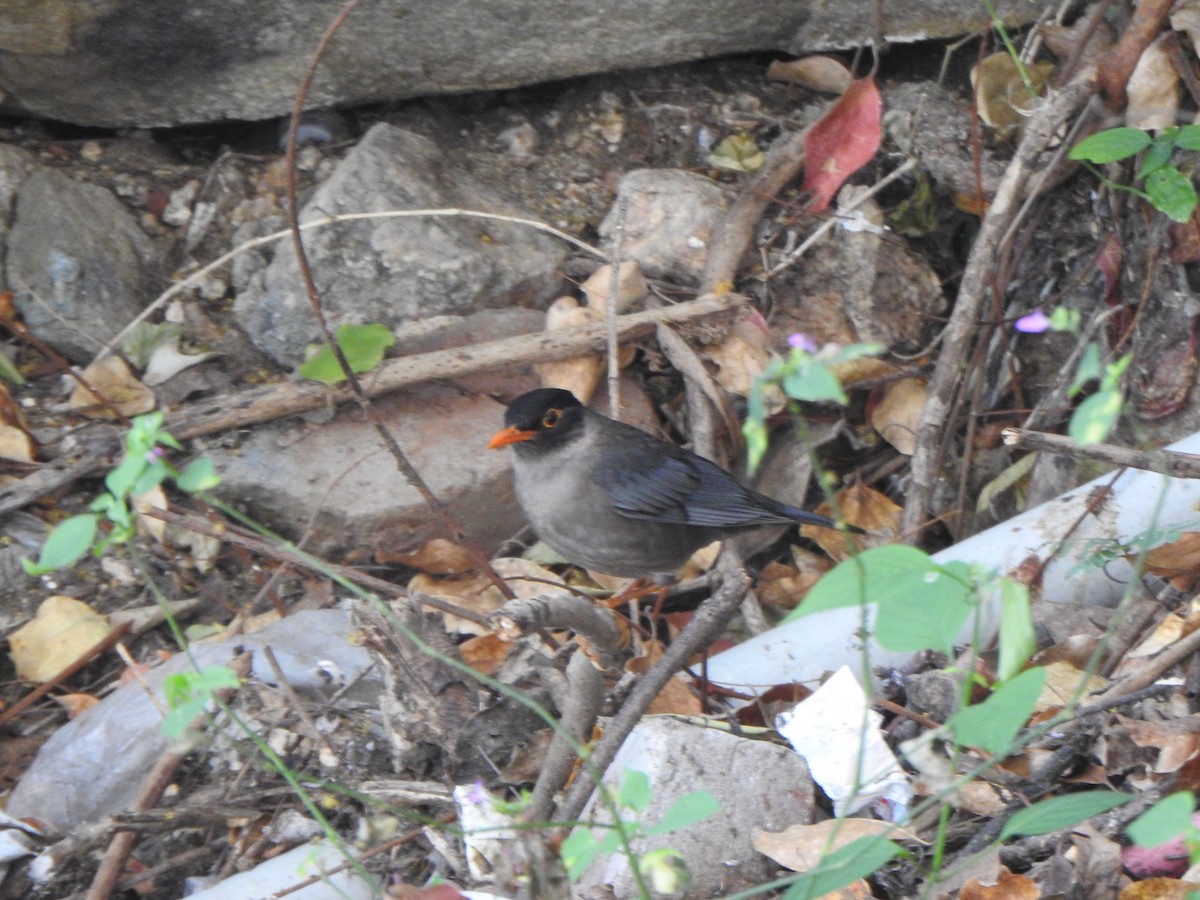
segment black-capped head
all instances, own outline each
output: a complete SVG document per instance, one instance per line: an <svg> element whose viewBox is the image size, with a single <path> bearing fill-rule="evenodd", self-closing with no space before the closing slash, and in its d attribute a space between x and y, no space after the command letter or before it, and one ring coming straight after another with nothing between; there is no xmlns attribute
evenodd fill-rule
<svg viewBox="0 0 1200 900"><path fill-rule="evenodd" d="M584 424L584 407L571 392L559 389L539 389L525 393L517 398L507 407L504 418L505 427L491 438L488 447L493 449L516 444L518 450L525 448L544 450L564 445L580 435Z"/></svg>

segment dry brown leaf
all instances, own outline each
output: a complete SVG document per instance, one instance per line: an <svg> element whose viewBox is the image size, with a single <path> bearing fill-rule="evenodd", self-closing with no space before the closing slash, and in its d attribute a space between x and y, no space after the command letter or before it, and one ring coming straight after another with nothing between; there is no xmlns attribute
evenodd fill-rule
<svg viewBox="0 0 1200 900"><path fill-rule="evenodd" d="M1155 877L1136 882L1123 889L1119 896L1119 900L1187 900L1190 891L1200 888L1200 883L1169 878Z"/></svg>
<svg viewBox="0 0 1200 900"><path fill-rule="evenodd" d="M752 310L744 310L722 343L705 347L701 353L719 367L715 379L723 389L739 396L747 396L756 378L764 371L772 356L769 331L760 314ZM773 387L764 392L764 399L768 412L775 412L782 408L784 402L782 394Z"/></svg>
<svg viewBox="0 0 1200 900"><path fill-rule="evenodd" d="M95 392L77 384L68 401L70 408L92 418L116 418L99 398L104 397L111 406L123 415L130 417L151 411L157 402L154 393L134 377L124 360L116 356L109 356L90 365L82 372L82 377Z"/></svg>
<svg viewBox="0 0 1200 900"><path fill-rule="evenodd" d="M1184 532L1176 540L1148 551L1145 556L1145 572L1168 578L1183 574L1194 574L1200 570L1200 532ZM1136 562L1136 555L1125 556L1132 563Z"/></svg>
<svg viewBox="0 0 1200 900"><path fill-rule="evenodd" d="M1014 875L1002 866L998 878L994 885L984 885L973 879L964 884L958 895L959 900L1039 900L1041 892L1036 883L1025 875Z"/></svg>
<svg viewBox="0 0 1200 900"><path fill-rule="evenodd" d="M927 399L927 385L924 379L906 378L885 385L882 390L882 397L872 410L870 416L870 424L878 433L902 454L912 456L916 446L916 429Z"/></svg>
<svg viewBox="0 0 1200 900"><path fill-rule="evenodd" d="M618 299L617 312L622 312L639 302L649 293L649 288L639 264L635 261L627 261L619 264L617 294ZM587 299L588 307L602 314L606 311L607 302L612 281L612 265L604 265L595 271L581 286L581 290Z"/></svg>
<svg viewBox="0 0 1200 900"><path fill-rule="evenodd" d="M486 633L467 639L458 648L463 661L477 671L490 676L497 672L509 653L512 643L493 633Z"/></svg>
<svg viewBox="0 0 1200 900"><path fill-rule="evenodd" d="M752 836L752 843L755 849L782 866L797 872L805 872L819 865L822 858L860 838L886 835L892 840L908 840L925 843L913 833L880 820L856 818L832 819L810 825L794 825L780 832L769 832L755 827Z"/></svg>
<svg viewBox="0 0 1200 900"><path fill-rule="evenodd" d="M518 750L511 762L500 771L501 780L508 784L516 784L531 783L537 781L543 767L547 753L554 737L554 729L544 728L534 734L532 738Z"/></svg>
<svg viewBox="0 0 1200 900"><path fill-rule="evenodd" d="M845 488L837 493L838 507L847 522L872 533L864 536L856 535L849 536L852 541L865 548L891 543L898 530L902 508L881 493L861 484L855 484ZM847 545L847 536L837 531L803 524L800 531L803 536L814 541L835 561L840 561L850 555ZM833 513L828 504L824 503L816 508L817 512L827 516Z"/></svg>
<svg viewBox="0 0 1200 900"><path fill-rule="evenodd" d="M1053 662L1065 662L1081 670L1087 666L1099 641L1099 637L1083 634L1076 634L1035 654L1032 660L1034 665L1046 665Z"/></svg>
<svg viewBox="0 0 1200 900"><path fill-rule="evenodd" d="M1152 770L1159 774L1174 773L1200 754L1200 716L1196 715L1162 721L1150 721L1118 716L1118 720L1127 730L1130 740L1139 747L1156 749L1160 752Z"/></svg>
<svg viewBox="0 0 1200 900"><path fill-rule="evenodd" d="M41 682L48 680L77 660L86 652L106 637L109 631L108 620L78 599L54 594L40 605L33 619L9 636L10 653L19 676L32 681Z"/></svg>
<svg viewBox="0 0 1200 900"><path fill-rule="evenodd" d="M1007 136L1017 129L1037 106L1055 70L1054 63L1040 62L1026 67L1026 73L1035 92L1030 93L1012 56L1005 51L997 51L984 59L970 72L976 107L981 118L1002 136Z"/></svg>
<svg viewBox="0 0 1200 900"><path fill-rule="evenodd" d="M792 566L771 562L760 571L755 593L762 604L788 610L798 605L803 598L820 577L833 566L827 557L793 548L793 557L802 554L804 558L804 566Z"/></svg>
<svg viewBox="0 0 1200 900"><path fill-rule="evenodd" d="M29 432L22 413L19 406L13 401L6 385L0 382L0 457L21 462L30 462L34 461L38 448L37 442Z"/></svg>
<svg viewBox="0 0 1200 900"><path fill-rule="evenodd" d="M161 545L165 542L167 523L162 519L145 514L152 510L165 510L169 508L167 498L162 486L158 485L145 493L133 498L133 507L136 514L137 533L142 536L148 536Z"/></svg>
<svg viewBox="0 0 1200 900"><path fill-rule="evenodd" d="M1092 15L1085 15L1078 18L1072 26L1041 24L1037 32L1044 38L1047 48L1062 60L1073 58L1096 59L1116 42L1113 28L1103 19L1093 25Z"/></svg>
<svg viewBox="0 0 1200 900"><path fill-rule="evenodd" d="M1194 48L1200 49L1200 0L1179 0L1173 7L1170 14L1170 21L1172 29L1186 33Z"/></svg>
<svg viewBox="0 0 1200 900"><path fill-rule="evenodd" d="M843 386L847 390L897 374L902 370L892 362L875 357L858 357L858 358L837 363L830 367L831 371Z"/></svg>
<svg viewBox="0 0 1200 900"><path fill-rule="evenodd" d="M971 781L957 789L949 799L955 808L985 818L991 818L1001 813L1006 805L1006 799L994 785L980 781Z"/></svg>
<svg viewBox="0 0 1200 900"><path fill-rule="evenodd" d="M1065 662L1059 661L1045 666L1046 680L1034 710L1039 712L1066 705L1074 696L1085 676L1084 672ZM1087 679L1086 689L1081 697L1086 704L1088 695L1106 688L1109 684L1109 680L1094 674Z"/></svg>
<svg viewBox="0 0 1200 900"><path fill-rule="evenodd" d="M433 575L445 575L460 574L471 570L474 564L470 555L462 545L445 538L433 538L411 553L376 553L376 562L384 564L398 564Z"/></svg>
<svg viewBox="0 0 1200 900"><path fill-rule="evenodd" d="M646 714L702 715L703 707L692 686L690 678L680 672L673 676L650 704ZM644 654L628 661L625 667L627 672L643 675L651 669L663 656L663 645L656 639L643 644Z"/></svg>
<svg viewBox="0 0 1200 900"><path fill-rule="evenodd" d="M0 458L22 462L34 462L38 446L31 434L21 428L6 424L0 424Z"/></svg>
<svg viewBox="0 0 1200 900"><path fill-rule="evenodd" d="M536 364L534 368L543 386L571 391L582 403L588 404L605 369L604 357L600 354L588 354L580 357ZM546 314L545 328L549 330L593 323L602 319L602 315L595 310L581 306L574 297L560 297L552 303Z"/></svg>
<svg viewBox="0 0 1200 900"><path fill-rule="evenodd" d="M814 91L839 95L845 92L852 82L852 74L842 61L831 56L817 55L797 60L783 61L774 61L768 66L766 77L770 80L790 82Z"/></svg>
<svg viewBox="0 0 1200 900"><path fill-rule="evenodd" d="M1135 647L1126 652L1113 673L1113 678L1120 678L1142 666L1145 662L1176 642L1184 635L1185 620L1177 614L1169 614L1156 625L1154 631Z"/></svg>
<svg viewBox="0 0 1200 900"><path fill-rule="evenodd" d="M1147 130L1154 130L1175 126L1182 94L1181 78L1166 48L1166 41L1176 39L1172 33L1164 33L1145 49L1137 63L1127 84L1127 103L1125 124L1129 127Z"/></svg>
<svg viewBox="0 0 1200 900"><path fill-rule="evenodd" d="M69 720L73 719L100 702L99 698L91 694L81 693L71 693L57 696L54 699L67 710Z"/></svg>
<svg viewBox="0 0 1200 900"><path fill-rule="evenodd" d="M409 590L444 599L484 617L499 608L505 601L499 590L483 575L437 579L425 574L419 574L409 581ZM521 558L500 558L492 561L492 567L501 578L505 579L514 594L523 599L550 592L564 584L561 578L547 569ZM447 613L442 613L447 631L474 635L487 634L489 630L476 623Z"/></svg>

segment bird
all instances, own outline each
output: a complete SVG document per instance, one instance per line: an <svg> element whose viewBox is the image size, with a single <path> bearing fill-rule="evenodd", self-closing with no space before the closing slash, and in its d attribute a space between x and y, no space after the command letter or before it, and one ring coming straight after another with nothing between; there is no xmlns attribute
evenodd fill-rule
<svg viewBox="0 0 1200 900"><path fill-rule="evenodd" d="M537 536L566 561L598 573L621 577L662 579L676 573L696 550L718 540L760 527L798 523L865 533L860 529L781 502L748 488L715 463L641 430L588 409L569 391L544 387L519 396L506 408L502 429L490 438L489 449L512 446L514 487L518 502Z"/></svg>

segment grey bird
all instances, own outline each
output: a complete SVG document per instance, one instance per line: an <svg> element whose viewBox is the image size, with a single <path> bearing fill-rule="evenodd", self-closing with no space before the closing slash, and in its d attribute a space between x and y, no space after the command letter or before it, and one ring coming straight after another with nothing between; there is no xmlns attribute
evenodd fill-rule
<svg viewBox="0 0 1200 900"><path fill-rule="evenodd" d="M503 427L489 442L490 449L512 446L515 495L535 533L565 560L599 573L627 577L659 576L676 573L695 551L710 543L754 528L798 523L865 533L858 529L770 498L739 483L734 476L710 461L638 429L588 410L570 391L543 388L521 395L507 407Z"/></svg>

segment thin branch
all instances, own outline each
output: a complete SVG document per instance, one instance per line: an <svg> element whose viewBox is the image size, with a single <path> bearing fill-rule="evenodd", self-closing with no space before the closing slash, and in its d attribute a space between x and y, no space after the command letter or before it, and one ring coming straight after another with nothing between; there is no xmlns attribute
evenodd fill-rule
<svg viewBox="0 0 1200 900"><path fill-rule="evenodd" d="M1080 444L1066 436L1009 427L1002 432L1002 438L1005 444L1031 450L1041 451L1104 462L1114 465L1161 473L1180 478L1200 478L1200 455L1163 450L1143 451L1107 444Z"/></svg>

